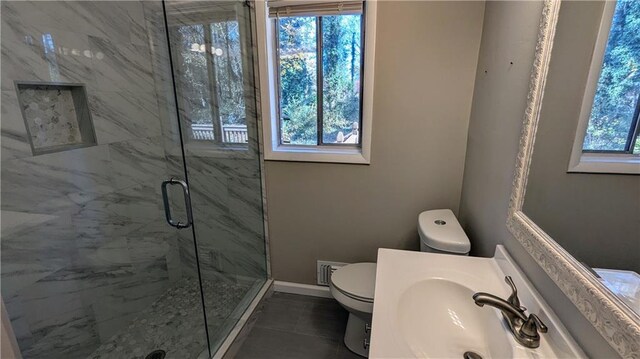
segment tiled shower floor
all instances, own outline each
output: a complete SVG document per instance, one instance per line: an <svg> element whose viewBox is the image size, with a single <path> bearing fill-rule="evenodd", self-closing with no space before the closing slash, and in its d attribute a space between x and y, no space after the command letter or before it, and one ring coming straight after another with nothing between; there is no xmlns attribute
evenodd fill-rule
<svg viewBox="0 0 640 359"><path fill-rule="evenodd" d="M152 351L159 349L166 351L166 358L197 358L202 354L208 354L206 349L207 343L204 325L200 293L197 279L182 279L145 310L126 328L96 349L88 358L143 358ZM230 316L249 291L262 283L260 280L253 283L239 283L216 279L203 282L209 332L212 339L235 322Z"/></svg>

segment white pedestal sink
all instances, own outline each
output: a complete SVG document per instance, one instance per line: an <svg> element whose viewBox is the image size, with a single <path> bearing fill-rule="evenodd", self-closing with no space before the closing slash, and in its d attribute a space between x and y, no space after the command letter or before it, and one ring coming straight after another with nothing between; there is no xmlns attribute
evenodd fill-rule
<svg viewBox="0 0 640 359"><path fill-rule="evenodd" d="M370 352L370 358L463 358L465 352L473 352L484 358L580 358L585 356L551 311L523 277L502 247L498 246L495 258L480 258L384 249L379 249ZM477 307L472 298L473 294L481 291L491 293L506 299L511 292L504 281L505 275L511 275L517 286L522 304L528 308L528 313L536 313L549 328L548 333L543 334L539 348L533 349L526 348L516 342L498 310L487 306Z"/></svg>

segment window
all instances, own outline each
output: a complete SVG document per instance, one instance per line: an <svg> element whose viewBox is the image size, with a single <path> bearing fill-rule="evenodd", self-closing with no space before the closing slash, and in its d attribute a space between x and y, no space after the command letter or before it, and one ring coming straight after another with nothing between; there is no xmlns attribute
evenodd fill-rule
<svg viewBox="0 0 640 359"><path fill-rule="evenodd" d="M276 53L278 64L280 144L311 145L334 144L359 144L360 111L361 99L361 34L362 15L338 15L336 16L323 16L279 17L275 20L278 32Z"/></svg>
<svg viewBox="0 0 640 359"><path fill-rule="evenodd" d="M214 12L199 8L187 9L180 8L168 14L171 42L174 58L181 116L190 126L185 136L188 145L210 147L212 143L218 148L247 148L248 140L246 105L252 95L246 92L245 72L242 51L243 42L249 31L244 28L245 24L236 13L233 2L225 5L229 10L221 6Z"/></svg>
<svg viewBox="0 0 640 359"><path fill-rule="evenodd" d="M258 3L258 39L260 47L261 85L264 120L265 156L266 160L286 160L363 163L369 163L370 134L375 14L375 4L361 1L329 2L309 2L290 0L271 0Z"/></svg>
<svg viewBox="0 0 640 359"><path fill-rule="evenodd" d="M636 0L620 0L606 3L601 27L596 46L581 115L581 121L573 151L569 172L635 173L640 173L640 108L640 3Z"/></svg>

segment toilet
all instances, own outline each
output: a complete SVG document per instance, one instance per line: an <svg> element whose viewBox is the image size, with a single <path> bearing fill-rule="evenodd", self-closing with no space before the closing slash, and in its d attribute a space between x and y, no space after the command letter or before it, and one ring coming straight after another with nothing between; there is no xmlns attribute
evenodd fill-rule
<svg viewBox="0 0 640 359"><path fill-rule="evenodd" d="M337 269L331 274L329 286L332 296L349 312L349 316L344 338L345 345L353 352L364 357L368 356L369 343L375 285L376 263L352 263ZM422 212L418 218L418 230L420 238L420 251L456 255L468 255L470 250L470 242L451 209L439 209Z"/></svg>

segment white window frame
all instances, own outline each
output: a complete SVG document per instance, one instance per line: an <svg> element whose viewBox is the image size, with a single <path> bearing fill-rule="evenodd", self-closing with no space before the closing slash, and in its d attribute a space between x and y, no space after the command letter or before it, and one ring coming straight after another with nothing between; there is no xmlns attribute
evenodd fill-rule
<svg viewBox="0 0 640 359"><path fill-rule="evenodd" d="M267 4L265 0L256 0L256 17L260 88L263 125L264 155L265 160L366 164L370 164L374 79L374 71L376 24L377 4L375 0L366 0L365 8L364 58L362 99L361 142L360 147L281 145L279 140L277 106L278 97L277 76L274 41L275 31L273 24L269 20Z"/></svg>
<svg viewBox="0 0 640 359"><path fill-rule="evenodd" d="M581 108L579 121L576 132L569 164L568 172L581 173L639 174L640 174L640 156L631 154L621 153L601 153L583 152L583 144L588 126L598 82L604 59L605 52L617 1L607 1L604 6L603 13L593 55Z"/></svg>

